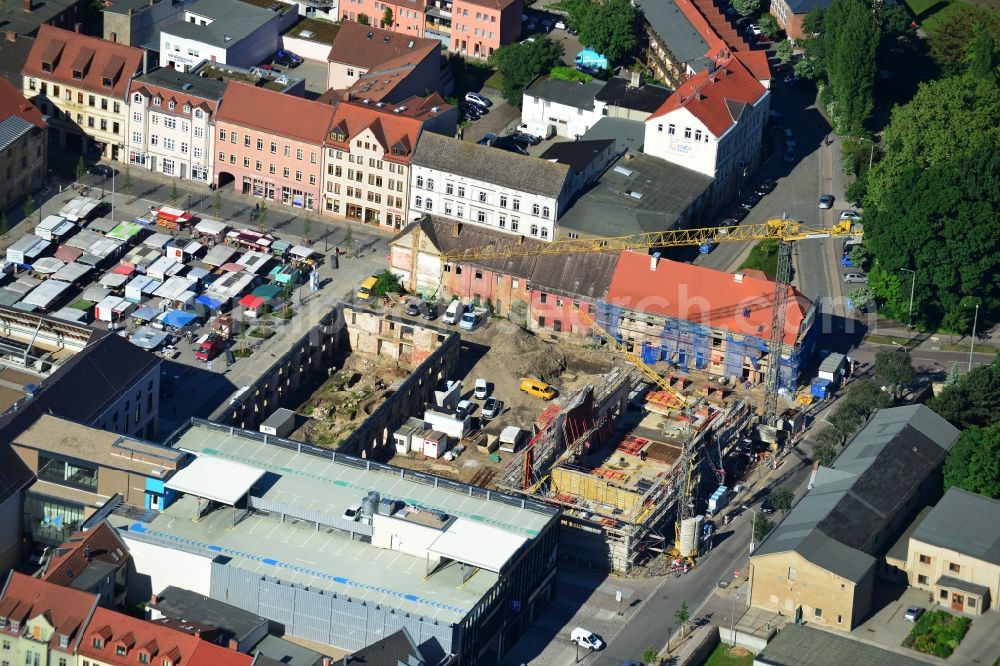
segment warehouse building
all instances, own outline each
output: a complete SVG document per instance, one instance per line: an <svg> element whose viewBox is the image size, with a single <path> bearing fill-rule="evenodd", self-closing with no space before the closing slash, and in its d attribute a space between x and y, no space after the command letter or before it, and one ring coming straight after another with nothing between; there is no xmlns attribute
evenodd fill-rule
<svg viewBox="0 0 1000 666"><path fill-rule="evenodd" d="M355 652L405 627L427 659L452 655L460 665L497 661L536 616L539 604L550 598L554 585L559 510L543 504L274 437L196 420L170 438L173 447L193 453L196 460L166 481L167 488L177 493L176 501L156 516L147 515L139 520L115 513L110 519L127 542L137 570L150 587L129 589L138 601L150 594L174 584L281 623L287 634Z"/></svg>

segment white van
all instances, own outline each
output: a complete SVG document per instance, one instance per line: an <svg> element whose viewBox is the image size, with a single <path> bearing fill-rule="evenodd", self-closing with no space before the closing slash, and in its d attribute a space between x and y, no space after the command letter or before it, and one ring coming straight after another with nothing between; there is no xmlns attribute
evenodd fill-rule
<svg viewBox="0 0 1000 666"><path fill-rule="evenodd" d="M448 324L455 324L463 310L461 301L456 299L451 302L442 318L443 323Z"/></svg>
<svg viewBox="0 0 1000 666"><path fill-rule="evenodd" d="M517 128L519 132L535 137L541 140L548 139L555 135L555 125L535 122L526 122L521 124Z"/></svg>

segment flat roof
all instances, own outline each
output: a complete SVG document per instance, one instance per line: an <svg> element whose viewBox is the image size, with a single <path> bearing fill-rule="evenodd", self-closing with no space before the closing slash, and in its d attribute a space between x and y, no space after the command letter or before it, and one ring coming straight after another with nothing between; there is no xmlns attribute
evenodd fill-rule
<svg viewBox="0 0 1000 666"><path fill-rule="evenodd" d="M195 495L228 505L233 505L248 492L252 487L264 474L264 470L229 461L204 455L198 455L190 464L176 473L166 484L166 488L183 493Z"/></svg>
<svg viewBox="0 0 1000 666"><path fill-rule="evenodd" d="M428 549L432 553L454 560L469 564L489 571L498 572L521 547L527 539L515 534L466 519L457 519L448 526L443 533L432 542Z"/></svg>
<svg viewBox="0 0 1000 666"><path fill-rule="evenodd" d="M427 577L427 559L373 546L334 529L313 529L253 513L234 527L230 511L214 511L195 523L189 520L195 498L183 496L147 524L114 515L111 520L128 532L143 532L162 542L198 547L229 557L229 565L294 583L344 594L366 602L384 604L452 624L464 617L499 579L496 573L482 569L463 584L461 566L447 565ZM557 509L496 493L472 493L470 486L270 437L265 444L260 434L194 420L193 425L177 435L171 445L198 455L253 467L278 477L261 499L294 508L304 514L340 517L346 507L358 503L372 489L387 498L439 511L492 529L491 537L512 543L532 538L557 517Z"/></svg>

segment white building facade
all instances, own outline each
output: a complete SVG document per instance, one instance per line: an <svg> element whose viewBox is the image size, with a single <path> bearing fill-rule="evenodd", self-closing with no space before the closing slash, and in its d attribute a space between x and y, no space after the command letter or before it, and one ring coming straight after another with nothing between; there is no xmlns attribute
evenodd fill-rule
<svg viewBox="0 0 1000 666"><path fill-rule="evenodd" d="M606 114L606 104L594 98L603 87L603 82L595 80L584 84L554 79L545 79L537 81L524 92L521 117L523 123L532 123L553 126L557 135L573 139L581 137Z"/></svg>
<svg viewBox="0 0 1000 666"><path fill-rule="evenodd" d="M195 68L202 60L244 67L251 67L264 61L280 48L280 13L234 0L200 0L185 10L182 20L160 31L160 65L185 72Z"/></svg>
<svg viewBox="0 0 1000 666"><path fill-rule="evenodd" d="M208 183L213 179L214 118L225 87L224 83L166 69L162 69L134 80L128 98L127 160L130 165L180 179Z"/></svg>

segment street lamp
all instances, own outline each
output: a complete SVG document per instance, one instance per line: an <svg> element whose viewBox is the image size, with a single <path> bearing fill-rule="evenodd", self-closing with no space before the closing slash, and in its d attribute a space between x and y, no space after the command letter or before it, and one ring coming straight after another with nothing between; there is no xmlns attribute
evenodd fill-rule
<svg viewBox="0 0 1000 666"><path fill-rule="evenodd" d="M979 303L975 303L975 313L970 346L970 350L968 367L968 371L971 372L973 365L973 357L976 334L976 330L978 318Z"/></svg>
<svg viewBox="0 0 1000 666"><path fill-rule="evenodd" d="M875 143L873 140L862 137L856 137L862 141L866 141L872 144L870 155L869 166L869 172L873 163L873 159Z"/></svg>
<svg viewBox="0 0 1000 666"><path fill-rule="evenodd" d="M731 624L731 631L732 647L736 647L735 626L735 610L736 600L739 595L738 592L734 592L732 599Z"/></svg>
<svg viewBox="0 0 1000 666"><path fill-rule="evenodd" d="M752 515L751 529L750 536L750 553L752 553L755 547L754 541L755 537L756 511L753 509L748 507L748 509Z"/></svg>
<svg viewBox="0 0 1000 666"><path fill-rule="evenodd" d="M912 321L912 311L914 295L915 281L915 270L904 268L898 269L903 272L907 272L911 274L911 287L909 304L908 325L908 329L912 330L913 326Z"/></svg>

